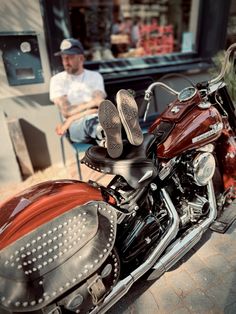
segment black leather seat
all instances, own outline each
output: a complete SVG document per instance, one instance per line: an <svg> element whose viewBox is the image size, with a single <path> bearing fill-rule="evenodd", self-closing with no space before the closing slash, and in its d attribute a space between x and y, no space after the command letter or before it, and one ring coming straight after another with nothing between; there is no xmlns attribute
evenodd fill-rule
<svg viewBox="0 0 236 314"><path fill-rule="evenodd" d="M107 149L99 146L93 146L89 148L86 152L84 157L81 162L85 164L89 167L102 173L118 175L122 176L128 183L131 187L136 188L144 186L154 178L157 174L157 170L153 162L148 155L149 150L153 143L155 142L156 136L152 134L144 134L144 140L141 146L134 146L130 144L126 141L124 141L124 147L122 155L118 159L114 159L109 156L107 152Z"/></svg>

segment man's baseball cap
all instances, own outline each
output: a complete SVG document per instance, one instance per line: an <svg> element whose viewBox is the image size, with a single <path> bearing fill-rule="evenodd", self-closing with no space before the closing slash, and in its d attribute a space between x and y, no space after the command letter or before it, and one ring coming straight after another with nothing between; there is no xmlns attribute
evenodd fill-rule
<svg viewBox="0 0 236 314"><path fill-rule="evenodd" d="M84 49L80 41L77 39L71 38L67 38L69 39L64 39L61 43L60 47L60 51L55 53L54 55L56 56L64 54L72 55L77 54L84 54Z"/></svg>

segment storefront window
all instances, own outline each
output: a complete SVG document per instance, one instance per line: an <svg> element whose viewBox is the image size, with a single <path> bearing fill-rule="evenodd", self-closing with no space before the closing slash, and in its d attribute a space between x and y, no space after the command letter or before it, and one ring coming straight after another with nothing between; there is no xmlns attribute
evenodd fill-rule
<svg viewBox="0 0 236 314"><path fill-rule="evenodd" d="M68 0L71 28L73 37L79 38L85 47L87 60L105 60L113 58L124 58L154 56L170 54L178 52L191 52L195 50L196 33L198 17L199 0L161 0L157 1L151 0L89 0L85 1L75 0Z"/></svg>
<svg viewBox="0 0 236 314"><path fill-rule="evenodd" d="M229 16L227 30L226 44L226 48L232 44L236 42L236 3L235 1L231 1L230 13Z"/></svg>

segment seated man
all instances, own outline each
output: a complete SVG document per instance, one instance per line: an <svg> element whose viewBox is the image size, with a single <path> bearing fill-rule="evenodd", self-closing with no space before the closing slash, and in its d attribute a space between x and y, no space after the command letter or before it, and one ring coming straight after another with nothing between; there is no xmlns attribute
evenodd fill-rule
<svg viewBox="0 0 236 314"><path fill-rule="evenodd" d="M79 40L71 38L63 40L60 46L60 51L54 55L61 55L64 71L57 74L52 77L50 83L50 100L54 102L58 107L64 119L64 123L57 126L56 130L58 135L63 135L68 129L70 138L74 142L80 142L87 143L97 139L98 114L98 107L102 101L106 96L103 78L101 74L97 72L85 69L84 68L84 50L82 45Z"/></svg>

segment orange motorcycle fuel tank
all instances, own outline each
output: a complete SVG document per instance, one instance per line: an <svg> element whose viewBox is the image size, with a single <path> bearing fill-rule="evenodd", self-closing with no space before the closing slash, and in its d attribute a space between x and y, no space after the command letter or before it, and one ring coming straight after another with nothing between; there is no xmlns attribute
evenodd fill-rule
<svg viewBox="0 0 236 314"><path fill-rule="evenodd" d="M189 100L183 101L177 99L168 106L168 107L150 127L149 132L156 134L158 134L164 131L165 135L157 146L157 157L164 159L170 159L188 150L198 148L215 140L220 136L223 128L222 117L216 108L209 103L205 103L198 92L196 91L195 95ZM169 125L167 132L165 125Z"/></svg>
<svg viewBox="0 0 236 314"><path fill-rule="evenodd" d="M103 198L99 190L85 183L74 180L58 180L56 181L48 181L29 188L12 198L6 201L0 205L0 250L26 235L33 230L70 210L75 207L86 203L92 200L96 201L103 200Z"/></svg>

